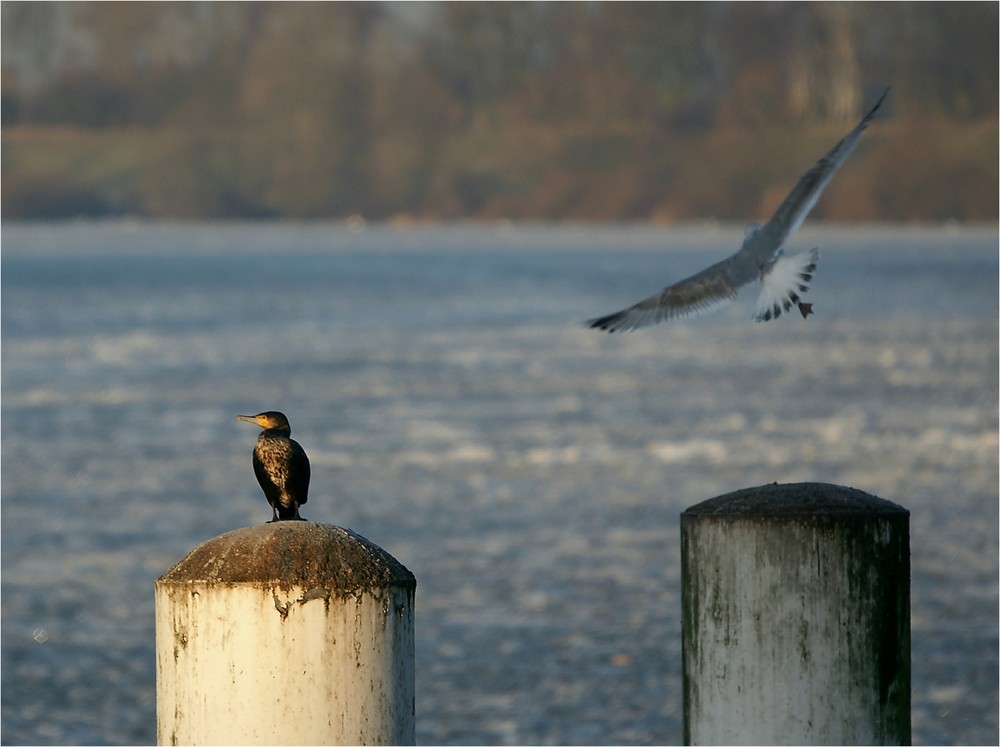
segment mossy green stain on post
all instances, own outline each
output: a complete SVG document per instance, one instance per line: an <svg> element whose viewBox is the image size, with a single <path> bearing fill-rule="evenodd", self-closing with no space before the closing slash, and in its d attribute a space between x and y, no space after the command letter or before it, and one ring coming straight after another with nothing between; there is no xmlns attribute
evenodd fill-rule
<svg viewBox="0 0 1000 747"><path fill-rule="evenodd" d="M909 575L908 511L894 504L847 487L803 482L796 485L770 485L736 492L698 504L681 514L684 743L908 743L910 738Z"/></svg>

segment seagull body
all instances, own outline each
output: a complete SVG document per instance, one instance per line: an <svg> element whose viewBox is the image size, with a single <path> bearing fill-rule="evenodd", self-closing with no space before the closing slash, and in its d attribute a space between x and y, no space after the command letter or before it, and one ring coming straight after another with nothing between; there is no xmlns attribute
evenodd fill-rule
<svg viewBox="0 0 1000 747"><path fill-rule="evenodd" d="M785 255L782 245L802 224L834 174L853 150L889 92L888 88L854 129L839 142L804 175L765 225L752 224L747 228L740 249L729 257L624 310L588 321L590 327L613 332L629 331L678 317L707 312L736 299L740 288L754 281L762 283L753 316L755 321L769 321L797 306L805 319L812 311L812 305L801 301L801 294L807 292L818 262L818 248L793 256Z"/></svg>

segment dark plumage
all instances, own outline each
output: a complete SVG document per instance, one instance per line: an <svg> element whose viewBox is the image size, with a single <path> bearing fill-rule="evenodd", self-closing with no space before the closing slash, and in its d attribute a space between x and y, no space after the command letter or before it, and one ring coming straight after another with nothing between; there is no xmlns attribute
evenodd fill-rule
<svg viewBox="0 0 1000 747"><path fill-rule="evenodd" d="M273 511L272 521L289 520L303 520L298 511L299 507L307 502L310 474L310 464L307 456L300 444L290 438L291 429L287 417L281 412L270 411L251 416L237 415L238 420L255 424L264 429L259 436L253 452L253 466L258 481Z"/></svg>

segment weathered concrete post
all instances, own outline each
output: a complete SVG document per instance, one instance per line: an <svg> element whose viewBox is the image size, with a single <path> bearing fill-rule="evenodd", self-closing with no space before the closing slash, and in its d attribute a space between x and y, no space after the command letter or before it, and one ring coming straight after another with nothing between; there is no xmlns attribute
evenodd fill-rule
<svg viewBox="0 0 1000 747"><path fill-rule="evenodd" d="M158 744L258 744L414 744L414 616L415 580L410 572L379 547L341 527L304 521L285 521L232 531L201 544L156 582L157 720Z"/></svg>
<svg viewBox="0 0 1000 747"><path fill-rule="evenodd" d="M882 744L910 744L909 512L897 505L854 489L827 484L801 483L750 488L705 501L682 512L682 634L684 685L684 738L686 744Z"/></svg>

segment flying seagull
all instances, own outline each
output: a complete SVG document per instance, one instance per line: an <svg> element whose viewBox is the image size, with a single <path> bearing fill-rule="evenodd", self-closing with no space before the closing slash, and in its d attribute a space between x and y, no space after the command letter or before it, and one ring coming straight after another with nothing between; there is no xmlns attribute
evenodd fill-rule
<svg viewBox="0 0 1000 747"><path fill-rule="evenodd" d="M889 87L858 125L802 176L765 226L753 224L747 227L740 249L729 257L624 310L587 321L589 327L614 332L629 331L673 318L707 312L736 299L739 289L753 281L760 280L761 290L753 314L754 321L770 321L797 305L804 319L812 312L812 304L801 302L801 294L807 291L818 262L819 253L817 248L794 256L785 255L781 246L801 225L836 171L848 157L889 92Z"/></svg>

